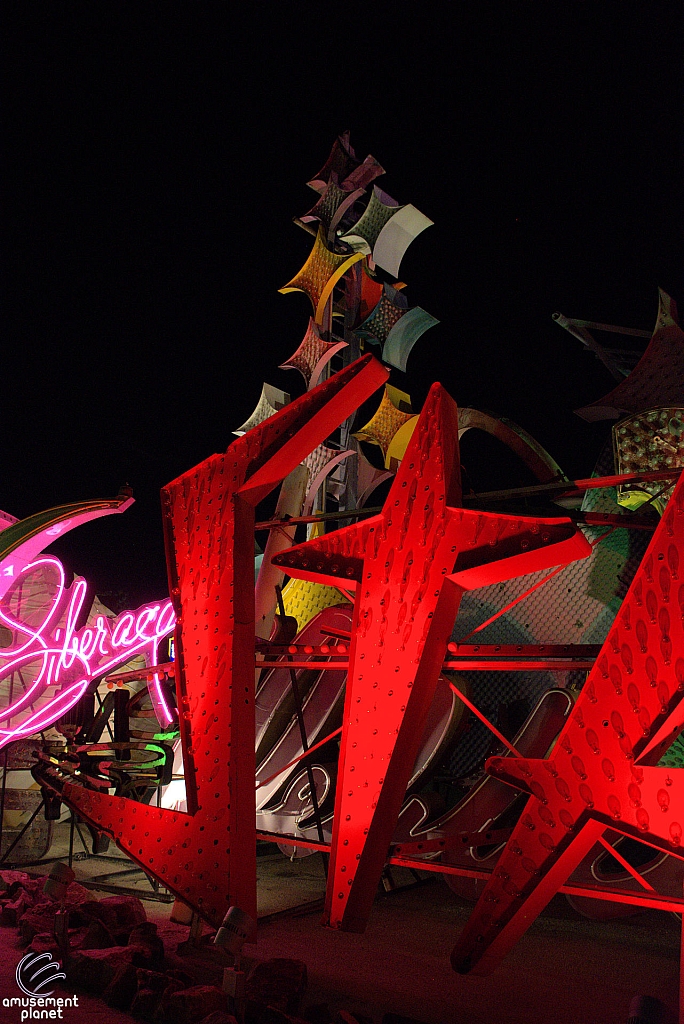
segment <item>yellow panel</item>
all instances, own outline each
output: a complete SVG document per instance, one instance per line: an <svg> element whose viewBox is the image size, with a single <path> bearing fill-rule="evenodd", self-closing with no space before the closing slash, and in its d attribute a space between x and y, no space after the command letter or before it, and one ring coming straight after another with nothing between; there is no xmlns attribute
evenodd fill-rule
<svg viewBox="0 0 684 1024"><path fill-rule="evenodd" d="M390 445L398 430L411 420L415 420L415 415L411 410L411 401L409 395L390 385L386 385L380 405L371 419L367 424L354 434L357 439L380 445L383 455L387 459ZM404 407L407 411L402 411L400 405Z"/></svg>
<svg viewBox="0 0 684 1024"><path fill-rule="evenodd" d="M300 631L319 612L328 607L349 603L337 588L297 579L291 579L285 587L282 592L286 615L295 617Z"/></svg>
<svg viewBox="0 0 684 1024"><path fill-rule="evenodd" d="M418 415L415 415L402 424L391 439L385 457L385 464L386 468L396 470L396 463L401 462L418 421Z"/></svg>
<svg viewBox="0 0 684 1024"><path fill-rule="evenodd" d="M323 228L319 226L315 244L305 264L296 276L286 285L278 290L282 293L301 291L308 295L314 308L316 323L321 323L326 304L336 283L353 264L363 259L363 254L355 253L351 255L333 253L326 245Z"/></svg>
<svg viewBox="0 0 684 1024"><path fill-rule="evenodd" d="M334 587L303 580L292 578L283 589L282 594L286 615L295 617L300 631L319 612L328 607L352 602L347 600L341 591ZM323 535L323 522L318 522L312 525L308 539Z"/></svg>

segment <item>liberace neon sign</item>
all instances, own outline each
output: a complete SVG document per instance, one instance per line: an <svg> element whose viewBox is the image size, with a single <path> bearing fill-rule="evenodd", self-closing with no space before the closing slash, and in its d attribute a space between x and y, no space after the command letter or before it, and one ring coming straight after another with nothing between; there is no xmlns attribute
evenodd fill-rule
<svg viewBox="0 0 684 1024"><path fill-rule="evenodd" d="M77 629L76 625L82 616L88 588L84 580L77 580L69 589L65 585L64 570L59 560L50 556L42 556L21 568L0 606L0 623L13 632L12 644L1 651L0 686L6 681L11 696L15 689L11 679L17 672L22 693L0 712L0 748L14 739L33 734L50 726L79 701L92 681L138 655L144 655L151 667L158 663L158 648L162 639L174 629L176 617L170 600L145 605L133 611L125 611L112 620L99 614L93 623ZM38 615L39 622L30 622L23 612L22 588L39 574L54 578L50 595ZM168 725L174 717L162 688L159 676L155 675L149 690L161 725ZM32 668L35 674L28 684L22 679L21 670ZM36 710L35 704L45 702Z"/></svg>

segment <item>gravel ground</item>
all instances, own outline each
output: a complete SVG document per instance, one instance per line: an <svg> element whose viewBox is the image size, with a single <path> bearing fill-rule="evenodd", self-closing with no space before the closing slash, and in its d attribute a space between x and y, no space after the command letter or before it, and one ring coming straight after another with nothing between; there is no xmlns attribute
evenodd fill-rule
<svg viewBox="0 0 684 1024"><path fill-rule="evenodd" d="M450 949L471 908L439 881L382 895L377 898L366 933L358 936L320 928L320 909L294 916L277 912L321 896L324 888L322 862L317 856L293 862L277 854L259 859L260 915L275 915L260 922L257 945L245 947L246 960L291 957L307 962L309 983L306 1005L328 1003L333 1012L339 1009L362 1012L379 1024L385 1011L408 1016L429 1024L596 1024L625 1024L630 998L637 994L657 995L675 1009L678 990L680 924L673 915L653 911L623 920L599 923L582 918L557 896L496 972L487 979L454 975L449 962ZM78 1007L64 1009L64 1019L73 1023L130 1024L132 1017L82 993ZM22 955L15 928L0 928L0 997L18 995L13 972ZM156 922L169 952L188 937L188 928L169 923L171 904L146 902L147 917ZM91 862L74 863L78 878L118 867ZM4 1008L0 1020L19 1021L19 1011Z"/></svg>

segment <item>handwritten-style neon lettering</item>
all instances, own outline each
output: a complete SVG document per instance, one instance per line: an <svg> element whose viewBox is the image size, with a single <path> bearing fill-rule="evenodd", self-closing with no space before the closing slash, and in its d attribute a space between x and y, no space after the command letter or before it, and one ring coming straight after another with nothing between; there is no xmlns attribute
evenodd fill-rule
<svg viewBox="0 0 684 1024"><path fill-rule="evenodd" d="M0 714L0 748L19 736L26 736L48 727L78 701L92 681L142 653L151 667L158 664L158 645L175 627L175 614L171 601L146 605L134 611L125 611L112 620L99 614L94 623L75 629L83 610L87 592L86 582L78 579L69 589L65 585L64 570L59 560L51 556L43 556L21 568L16 577L15 588L26 581L31 573L50 568L56 573L56 584L37 626L23 619L21 598L18 611L10 612L8 599L0 605L0 621L13 631L14 643L1 650L0 683L25 667L38 664L35 676L30 683ZM162 725L170 724L174 717L164 694L159 676L155 675L150 689L155 709ZM58 690L36 711L36 702L44 701L52 687Z"/></svg>

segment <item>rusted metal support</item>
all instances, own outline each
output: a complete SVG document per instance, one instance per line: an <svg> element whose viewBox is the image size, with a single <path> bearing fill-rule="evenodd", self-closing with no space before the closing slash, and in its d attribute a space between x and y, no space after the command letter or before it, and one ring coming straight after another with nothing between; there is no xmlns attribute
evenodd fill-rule
<svg viewBox="0 0 684 1024"><path fill-rule="evenodd" d="M140 680L145 681L151 681L156 676L173 678L175 675L175 661L161 664L127 672L111 674L105 677L104 681L108 683L126 683Z"/></svg>
<svg viewBox="0 0 684 1024"><path fill-rule="evenodd" d="M618 474L602 477L557 481L525 487L463 495L462 504L467 507L490 501L502 501L547 496L552 497L580 494L592 489L611 488L627 483L650 482L677 478L682 471L681 467L644 473ZM365 508L360 509L279 520L267 520L255 524L255 530L266 530L321 521L359 518L379 513L381 507ZM605 513L581 513L573 513L571 518L593 525L615 525L626 528L653 529L655 525L642 516L620 515ZM565 510L563 515L566 519L568 514Z"/></svg>
<svg viewBox="0 0 684 1024"><path fill-rule="evenodd" d="M680 467L646 473L624 474L615 474L609 476L548 483L521 488L483 492L476 495L468 495L463 498L463 505L479 504L494 501L502 501L539 496L559 497L563 496L580 495L589 490L616 487L627 483L648 482L678 478L682 471Z"/></svg>

